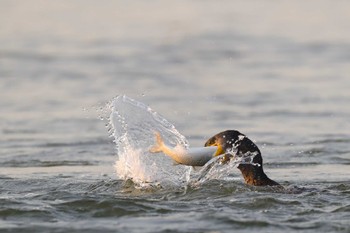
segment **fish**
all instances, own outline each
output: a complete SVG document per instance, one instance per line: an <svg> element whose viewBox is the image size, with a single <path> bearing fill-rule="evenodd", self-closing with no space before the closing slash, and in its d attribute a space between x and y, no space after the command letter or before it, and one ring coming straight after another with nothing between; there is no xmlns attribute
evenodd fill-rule
<svg viewBox="0 0 350 233"><path fill-rule="evenodd" d="M150 147L149 152L154 153L163 153L172 159L173 159L176 164L186 165L191 166L203 166L209 161L216 156L216 153L218 148L217 146L203 147L186 148L179 144L174 147L169 146L165 144L159 132L155 132L155 136L156 142L153 146Z"/></svg>

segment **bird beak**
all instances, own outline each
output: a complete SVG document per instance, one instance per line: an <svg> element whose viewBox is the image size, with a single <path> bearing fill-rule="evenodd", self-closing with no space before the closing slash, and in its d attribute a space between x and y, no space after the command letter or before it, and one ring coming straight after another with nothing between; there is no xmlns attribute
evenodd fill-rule
<svg viewBox="0 0 350 233"><path fill-rule="evenodd" d="M212 138L210 139L205 143L205 147L212 146L216 146L217 148L216 152L215 152L214 156L217 156L225 153L225 152L222 146L219 142L217 142L216 138Z"/></svg>

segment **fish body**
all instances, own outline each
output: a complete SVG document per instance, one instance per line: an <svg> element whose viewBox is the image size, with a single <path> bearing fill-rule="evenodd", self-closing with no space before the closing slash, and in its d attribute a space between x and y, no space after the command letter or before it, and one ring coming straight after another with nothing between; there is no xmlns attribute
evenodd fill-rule
<svg viewBox="0 0 350 233"><path fill-rule="evenodd" d="M161 152L173 159L176 163L185 165L194 166L202 166L205 164L215 156L217 150L217 146L205 147L191 148L187 149L180 145L178 145L173 148L170 147L165 144L159 132L156 132L156 144L149 149L150 153L159 153Z"/></svg>

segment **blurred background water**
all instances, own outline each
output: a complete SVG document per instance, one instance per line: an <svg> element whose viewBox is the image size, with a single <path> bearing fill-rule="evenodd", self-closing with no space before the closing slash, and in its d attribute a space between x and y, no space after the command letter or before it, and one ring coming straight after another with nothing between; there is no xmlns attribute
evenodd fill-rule
<svg viewBox="0 0 350 233"><path fill-rule="evenodd" d="M203 232L261 231L272 232L299 230L305 232L328 231L350 232L350 136L349 132L350 72L350 3L346 1L313 0L309 1L140 1L18 1L0 0L0 230L6 232ZM117 179L113 166L116 158L115 144L109 138L103 122L97 119L105 103L118 94L124 94L148 104L175 125L193 146L200 146L211 136L225 129L237 129L256 142L263 154L266 172L270 177L286 186L293 185L306 190L298 194L277 193L244 185L242 181L211 181L196 189L179 190L175 189L139 190L132 185Z"/></svg>

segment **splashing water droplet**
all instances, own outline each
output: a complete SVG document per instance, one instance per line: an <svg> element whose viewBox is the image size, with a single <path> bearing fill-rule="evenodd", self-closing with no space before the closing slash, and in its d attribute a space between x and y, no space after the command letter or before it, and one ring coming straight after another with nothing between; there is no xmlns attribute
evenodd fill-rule
<svg viewBox="0 0 350 233"><path fill-rule="evenodd" d="M112 101L110 108L110 120L109 125L112 125L112 134L115 139L117 147L117 160L115 166L117 174L121 179L130 179L139 184L149 183L152 184L157 183L163 186L170 185L180 185L187 181L183 174L191 168L184 166L174 166L170 158L161 154L152 154L148 151L155 141L155 132L160 132L166 144L174 146L178 144L188 148L188 143L184 136L181 135L172 124L149 107L126 96L119 96Z"/></svg>

